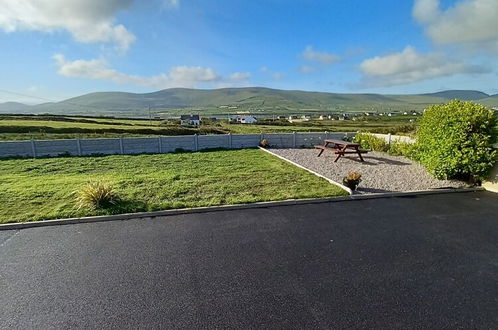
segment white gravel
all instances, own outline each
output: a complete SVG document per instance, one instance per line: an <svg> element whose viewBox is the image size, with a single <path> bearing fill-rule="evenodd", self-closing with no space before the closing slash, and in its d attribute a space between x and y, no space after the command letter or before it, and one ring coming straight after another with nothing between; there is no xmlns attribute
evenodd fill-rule
<svg viewBox="0 0 498 330"><path fill-rule="evenodd" d="M362 194L386 192L403 192L429 190L440 188L460 188L469 186L461 181L451 180L438 180L434 178L419 164L405 157L395 156L391 156L385 153L375 152L371 152L363 154L364 162L360 161L357 155L349 155L342 157L335 163L334 162L336 155L326 150L320 157L317 157L319 150L313 149L277 149L271 148L269 151L303 166L339 183L342 183L342 179L350 172L359 172L362 176L362 181L359 185L356 193Z"/></svg>

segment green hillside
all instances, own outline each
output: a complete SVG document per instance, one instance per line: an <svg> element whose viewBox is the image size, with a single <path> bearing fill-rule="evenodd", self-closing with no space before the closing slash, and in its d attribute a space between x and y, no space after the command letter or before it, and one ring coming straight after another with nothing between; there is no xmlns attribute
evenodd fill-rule
<svg viewBox="0 0 498 330"><path fill-rule="evenodd" d="M257 87L247 88L228 88L208 90L175 88L149 93L100 92L87 94L55 103L47 103L35 106L30 106L17 103L6 103L0 104L0 113L46 113L70 115L105 115L135 117L147 117L149 113L154 114L164 113L174 115L195 112L204 115L215 115L246 111L256 114L268 115L275 114L370 111L375 112L421 110L432 104L446 102L451 99L473 100L492 107L498 107L498 96L493 96L477 91L454 90L427 94L399 95L359 94L346 94L273 89Z"/></svg>

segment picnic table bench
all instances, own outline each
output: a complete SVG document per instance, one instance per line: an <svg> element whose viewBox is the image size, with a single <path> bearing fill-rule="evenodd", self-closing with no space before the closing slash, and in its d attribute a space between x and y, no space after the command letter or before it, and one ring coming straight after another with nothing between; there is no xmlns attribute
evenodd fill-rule
<svg viewBox="0 0 498 330"><path fill-rule="evenodd" d="M330 151L337 155L337 156L334 162L337 162L340 158L346 154L357 154L363 163L364 160L361 154L368 153L368 150L364 150L360 149L360 144L354 143L338 140L324 140L324 145L316 146L314 147L321 150L318 155L319 158L325 150Z"/></svg>

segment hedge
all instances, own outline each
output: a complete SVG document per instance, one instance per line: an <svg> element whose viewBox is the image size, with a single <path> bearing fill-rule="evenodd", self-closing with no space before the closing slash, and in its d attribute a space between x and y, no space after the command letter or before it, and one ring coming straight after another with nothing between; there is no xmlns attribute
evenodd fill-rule
<svg viewBox="0 0 498 330"><path fill-rule="evenodd" d="M427 109L420 120L417 132L417 139L412 153L413 157L428 169L437 179L449 179L453 178L479 181L485 178L495 161L496 151L491 147L496 140L496 129L497 119L495 113L484 106L471 102L466 102L454 100L446 104L434 105Z"/></svg>

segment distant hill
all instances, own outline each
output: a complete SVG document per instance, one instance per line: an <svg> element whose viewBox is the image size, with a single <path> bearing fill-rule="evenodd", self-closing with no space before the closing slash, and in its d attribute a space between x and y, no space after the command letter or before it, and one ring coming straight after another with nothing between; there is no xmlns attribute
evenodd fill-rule
<svg viewBox="0 0 498 330"><path fill-rule="evenodd" d="M195 112L205 115L225 113L240 111L247 111L257 114L285 114L297 112L368 111L394 111L421 110L432 104L446 102L451 99L473 100L492 107L498 106L498 95L491 96L483 92L464 90L451 90L425 94L396 95L328 93L291 90L281 90L258 87L228 88L208 90L177 88L167 89L149 93L100 92L87 94L54 103L48 103L32 106L11 102L0 104L0 113L43 113L76 115L148 116L149 110L153 113L166 113L175 114Z"/></svg>
<svg viewBox="0 0 498 330"><path fill-rule="evenodd" d="M4 103L0 103L0 112L15 112L13 113L22 112L31 109L32 107L28 105L22 103L16 102L6 102Z"/></svg>
<svg viewBox="0 0 498 330"><path fill-rule="evenodd" d="M421 95L431 96L442 97L448 99L472 100L479 100L490 97L491 96L487 94L479 91L457 90L449 90L447 91L438 92L434 93L424 94Z"/></svg>

